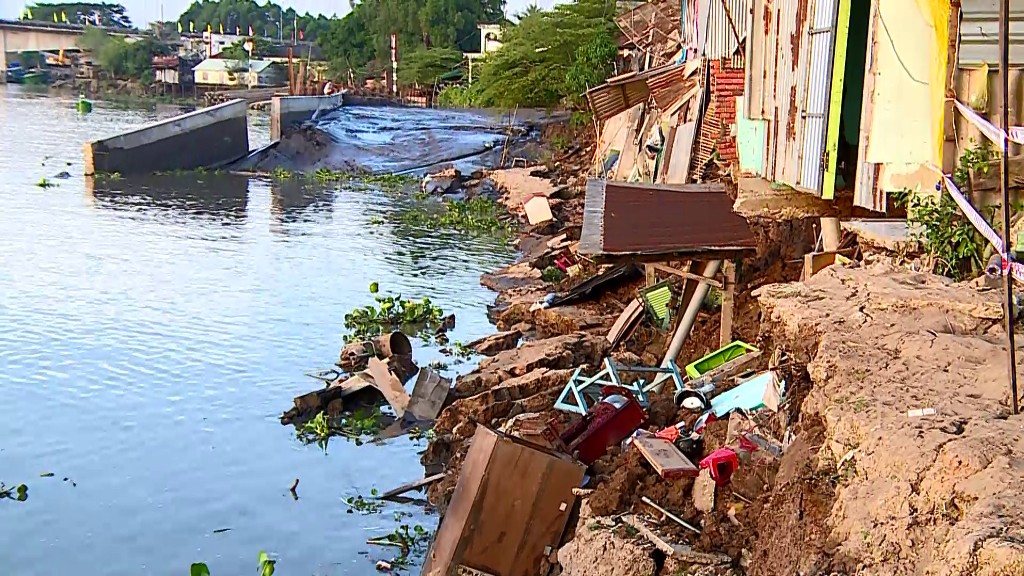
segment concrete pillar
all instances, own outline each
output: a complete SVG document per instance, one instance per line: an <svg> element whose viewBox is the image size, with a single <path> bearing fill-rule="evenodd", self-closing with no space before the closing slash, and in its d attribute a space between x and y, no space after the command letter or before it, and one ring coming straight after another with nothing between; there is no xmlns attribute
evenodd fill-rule
<svg viewBox="0 0 1024 576"><path fill-rule="evenodd" d="M7 40L6 36L7 32L4 30L0 30L0 84L6 83L7 57L6 59Z"/></svg>

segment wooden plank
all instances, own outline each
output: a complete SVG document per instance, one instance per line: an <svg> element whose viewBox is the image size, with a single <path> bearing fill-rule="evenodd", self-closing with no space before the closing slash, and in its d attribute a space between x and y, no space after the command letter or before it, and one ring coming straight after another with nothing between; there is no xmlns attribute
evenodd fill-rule
<svg viewBox="0 0 1024 576"><path fill-rule="evenodd" d="M732 342L734 312L736 273L736 265L731 261L727 260L723 262L723 273L725 277L724 289L722 291L720 336L720 347L723 347Z"/></svg>
<svg viewBox="0 0 1024 576"><path fill-rule="evenodd" d="M688 545L671 544L657 534L640 518L631 514L627 514L622 517L623 522L632 526L641 534L667 555L688 563L713 565L731 563L732 557L722 554L696 552Z"/></svg>
<svg viewBox="0 0 1024 576"><path fill-rule="evenodd" d="M651 265L657 270L682 277L689 280L693 280L698 282L702 282L715 287L721 290L724 289L724 284L721 282L714 279L678 269L662 264L655 263Z"/></svg>
<svg viewBox="0 0 1024 576"><path fill-rule="evenodd" d="M657 283L655 265L648 263L644 264L645 280L645 286L649 288L653 286Z"/></svg>
<svg viewBox="0 0 1024 576"><path fill-rule="evenodd" d="M700 470L670 442L662 438L654 436L641 436L633 438L632 442L662 478L673 479L689 476L696 477Z"/></svg>
<svg viewBox="0 0 1024 576"><path fill-rule="evenodd" d="M635 326L636 322L643 314L644 307L641 300L634 298L616 320L606 337L612 347L616 346L619 342L627 336L631 328Z"/></svg>
<svg viewBox="0 0 1024 576"><path fill-rule="evenodd" d="M446 476L446 473L439 473L422 479L404 484L385 492L379 496L379 499L388 499L428 485L440 480Z"/></svg>
<svg viewBox="0 0 1024 576"><path fill-rule="evenodd" d="M382 394L395 411L397 416L401 418L408 407L410 401L410 397L397 377L390 372L386 363L376 358L371 358L364 373L369 374L372 378L375 386Z"/></svg>

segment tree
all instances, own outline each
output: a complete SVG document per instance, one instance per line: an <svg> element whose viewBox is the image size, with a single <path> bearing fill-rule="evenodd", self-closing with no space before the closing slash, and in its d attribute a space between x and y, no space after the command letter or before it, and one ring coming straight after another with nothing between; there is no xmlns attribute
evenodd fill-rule
<svg viewBox="0 0 1024 576"><path fill-rule="evenodd" d="M406 85L413 84L432 86L437 82L439 78L457 69L463 60L463 55L460 51L449 48L430 48L419 50L408 55L402 60L398 75L400 84Z"/></svg>
<svg viewBox="0 0 1024 576"><path fill-rule="evenodd" d="M332 20L320 36L318 42L326 57L333 62L335 68L363 69L374 61L385 62L390 60L390 36L396 33L400 60L404 63L408 57L422 50L443 49L477 53L480 49L477 24L502 22L505 0L363 0L353 5L352 11L343 18Z"/></svg>
<svg viewBox="0 0 1024 576"><path fill-rule="evenodd" d="M217 32L222 25L225 32L248 34L250 26L254 36L292 40L296 21L299 29L293 37L314 42L329 26L329 19L323 15L314 16L307 13L301 16L292 8L284 8L269 0L261 6L254 0L194 0L178 19L184 30L190 30L193 24L197 31L204 30L208 27Z"/></svg>
<svg viewBox="0 0 1024 576"><path fill-rule="evenodd" d="M80 41L82 47L89 51L104 71L116 78L124 78L144 81L152 76L152 60L154 56L170 54L171 50L165 45L159 44L149 36L129 43L123 38L109 35L103 29L89 26L85 31Z"/></svg>
<svg viewBox="0 0 1024 576"><path fill-rule="evenodd" d="M53 22L55 14L59 22L66 21L73 24L89 24L112 28L132 29L133 25L123 5L112 3L38 3L29 6L29 11L33 20L48 22Z"/></svg>
<svg viewBox="0 0 1024 576"><path fill-rule="evenodd" d="M616 0L578 0L568 4L561 4L548 11L529 10L522 15L517 25L505 28L502 48L482 60L473 90L477 105L502 107L523 106L552 107L560 104L579 105L585 90L600 83L612 73L616 50L614 17L616 13Z"/></svg>

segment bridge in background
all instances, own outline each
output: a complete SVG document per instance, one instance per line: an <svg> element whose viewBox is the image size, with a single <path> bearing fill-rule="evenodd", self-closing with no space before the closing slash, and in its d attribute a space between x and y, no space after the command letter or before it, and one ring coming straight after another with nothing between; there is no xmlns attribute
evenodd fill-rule
<svg viewBox="0 0 1024 576"><path fill-rule="evenodd" d="M84 26L77 24L68 24L23 20L6 20L0 19L0 84L5 81L4 72L7 67L7 53L38 51L54 52L61 50L72 50L79 49L78 41L85 30ZM123 35L135 33L121 29L106 29L109 33Z"/></svg>

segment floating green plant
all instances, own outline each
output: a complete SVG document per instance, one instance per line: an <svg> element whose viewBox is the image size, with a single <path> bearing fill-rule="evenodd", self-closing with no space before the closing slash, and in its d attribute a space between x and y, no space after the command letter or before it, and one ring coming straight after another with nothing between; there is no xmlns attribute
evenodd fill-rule
<svg viewBox="0 0 1024 576"><path fill-rule="evenodd" d="M467 200L444 201L439 210L431 210L422 206L404 213L401 217L401 222L406 225L440 229L445 228L459 231L498 234L509 234L515 230L514 222L497 202L483 197L477 197Z"/></svg>
<svg viewBox="0 0 1024 576"><path fill-rule="evenodd" d="M348 341L364 340L388 332L399 330L414 335L422 333L432 334L444 321L444 310L433 304L430 299L425 297L419 300L407 300L400 296L378 295L379 285L375 282L370 285L370 293L376 295L374 299L376 303L355 309L344 317L345 328L351 332L346 337Z"/></svg>

